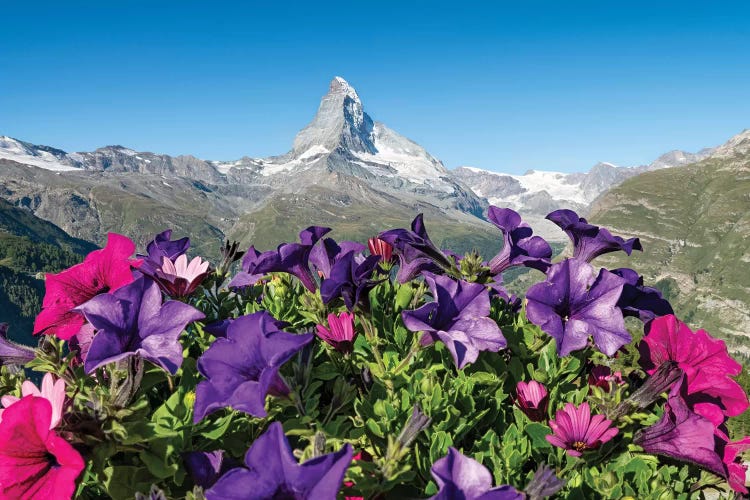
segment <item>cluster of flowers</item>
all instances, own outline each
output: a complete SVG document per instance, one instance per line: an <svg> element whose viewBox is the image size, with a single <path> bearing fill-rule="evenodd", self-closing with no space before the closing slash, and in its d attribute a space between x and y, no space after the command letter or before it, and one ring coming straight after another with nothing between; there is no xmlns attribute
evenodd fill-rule
<svg viewBox="0 0 750 500"><path fill-rule="evenodd" d="M189 239L171 240L171 230L157 235L140 255L129 238L110 233L106 247L90 253L80 265L46 277L46 293L34 332L45 336L36 350L0 338L4 408L0 416L0 494L4 499L106 494L121 499L140 491L153 498L181 495L190 498L338 498L373 498L391 494L449 499L516 499L603 491L592 472L642 456L660 456L686 465L667 471L695 492L718 483L695 475L700 469L723 479L734 492L748 493L741 454L750 447L750 436L732 442L726 422L748 409L747 395L734 378L743 368L728 355L725 344L702 330L694 332L676 318L668 301L632 269L596 270L590 261L608 252L642 250L638 239L625 240L565 209L547 215L572 239L572 256L552 263L553 250L513 210L489 207L488 218L502 232L503 249L486 263L475 252L462 256L437 248L428 235L420 214L408 229L387 230L363 244L324 237L331 229L313 226L301 231L299 243L284 243L275 250L239 252L237 243L222 247L223 260L213 268L199 256L188 261ZM512 267L527 267L544 273L544 280L531 286L522 301L504 288L501 274ZM640 461L640 485L617 484L620 494L654 485L659 462ZM638 318L645 327L639 342L626 327L626 317ZM39 390L18 365L46 372ZM484 434L490 446L467 455ZM398 435L388 433L389 421L400 421ZM535 378L544 363L552 377ZM224 285L240 258L242 268ZM469 408L476 414L462 415L457 406Z"/></svg>

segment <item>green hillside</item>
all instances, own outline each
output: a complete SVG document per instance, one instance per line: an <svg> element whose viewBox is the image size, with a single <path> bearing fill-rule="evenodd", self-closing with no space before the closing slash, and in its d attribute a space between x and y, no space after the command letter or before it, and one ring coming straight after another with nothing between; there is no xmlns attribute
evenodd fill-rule
<svg viewBox="0 0 750 500"><path fill-rule="evenodd" d="M648 283L660 287L672 302L678 315L693 327L701 327L727 340L733 349L750 352L750 154L747 149L735 153L710 158L692 165L646 173L628 180L602 197L593 207L590 220L611 229L616 234L640 237L644 247L644 253L637 252L630 258L619 256L601 259L609 266L630 266L644 274Z"/></svg>

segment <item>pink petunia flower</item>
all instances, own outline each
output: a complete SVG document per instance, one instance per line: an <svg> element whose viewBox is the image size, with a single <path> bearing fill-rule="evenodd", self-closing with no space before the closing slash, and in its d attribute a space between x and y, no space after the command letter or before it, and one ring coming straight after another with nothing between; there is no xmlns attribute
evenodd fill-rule
<svg viewBox="0 0 750 500"><path fill-rule="evenodd" d="M534 380L527 382L522 381L518 382L516 390L517 392L517 397L514 402L522 412L528 416L533 421L539 422L546 419L549 399L548 392L544 385Z"/></svg>
<svg viewBox="0 0 750 500"><path fill-rule="evenodd" d="M51 430L52 408L48 400L34 396L27 396L5 410L0 426L0 497L18 499L70 499L75 491L76 479L84 468L85 464L80 454L64 439Z"/></svg>
<svg viewBox="0 0 750 500"><path fill-rule="evenodd" d="M201 257L195 257L188 263L187 256L183 253L173 262L167 256L162 257L161 267L156 270L153 276L155 280L166 294L173 298L179 298L189 296L198 287L208 274L209 261L202 261Z"/></svg>
<svg viewBox="0 0 750 500"><path fill-rule="evenodd" d="M750 436L747 436L737 441L732 442L720 429L715 429L715 435L716 449L722 459L725 469L725 474L728 484L735 492L747 495L748 491L746 484L746 475L748 466L741 458L741 454L750 448Z"/></svg>
<svg viewBox="0 0 750 500"><path fill-rule="evenodd" d="M57 427L61 420L62 416L66 393L64 379L55 379L51 373L46 373L42 381L41 390L34 385L34 383L28 380L24 381L22 385L22 397L33 396L43 398L49 401L52 409L50 429ZM0 409L0 421L2 418L2 413L22 399L11 395L3 395L0 401L5 409Z"/></svg>
<svg viewBox="0 0 750 500"><path fill-rule="evenodd" d="M565 408L557 411L555 419L550 419L549 424L554 433L546 436L547 441L553 445L566 450L567 454L571 456L581 456L583 451L595 449L611 439L618 433L618 429L611 426L612 422L599 414L592 416L588 403L584 403L577 407L570 403L566 404Z"/></svg>
<svg viewBox="0 0 750 500"><path fill-rule="evenodd" d="M717 426L723 422L725 416L735 416L744 412L749 406L747 396L742 387L731 377L741 374L741 365L730 357L724 342L712 337L704 330L693 331L673 315L666 315L653 320L647 328L647 333L639 347L641 353L640 364L650 375L665 361L676 361L687 377L687 402L695 412L709 419Z"/></svg>
<svg viewBox="0 0 750 500"><path fill-rule="evenodd" d="M337 350L341 352L348 353L352 352L354 341L358 333L354 330L354 315L347 312L343 312L338 315L332 313L327 316L329 327L328 329L323 325L317 325L317 333L320 338L331 345Z"/></svg>
<svg viewBox="0 0 750 500"><path fill-rule="evenodd" d="M393 261L393 246L377 237L373 237L368 239L368 248L372 256L373 255L378 255L382 257L382 262L387 263Z"/></svg>
<svg viewBox="0 0 750 500"><path fill-rule="evenodd" d="M135 252L135 244L127 237L114 233L109 233L107 244L103 249L94 251L88 254L82 263L73 266L57 274L47 274L45 284L46 290L41 311L35 321L33 334L54 335L63 340L68 340L79 331L85 322L83 316L71 310L101 293L109 293L133 281L129 258Z"/></svg>

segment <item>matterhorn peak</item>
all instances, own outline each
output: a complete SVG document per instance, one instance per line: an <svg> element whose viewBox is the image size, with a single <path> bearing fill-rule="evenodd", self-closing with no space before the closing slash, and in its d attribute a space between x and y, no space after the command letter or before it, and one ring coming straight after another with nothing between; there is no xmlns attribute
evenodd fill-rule
<svg viewBox="0 0 750 500"><path fill-rule="evenodd" d="M297 134L294 143L292 153L294 157L306 156L310 150L332 152L337 149L343 148L351 152L373 153L377 151L372 141L373 121L364 111L361 101L355 89L344 79L337 76L330 83L328 93L323 96L317 113L311 123Z"/></svg>

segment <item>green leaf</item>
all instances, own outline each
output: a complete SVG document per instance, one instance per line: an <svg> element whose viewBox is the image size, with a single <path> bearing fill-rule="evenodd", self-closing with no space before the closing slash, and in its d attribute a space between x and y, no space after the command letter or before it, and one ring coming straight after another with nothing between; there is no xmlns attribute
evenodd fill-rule
<svg viewBox="0 0 750 500"><path fill-rule="evenodd" d="M545 436L552 434L551 428L546 425L536 422L532 422L525 426L524 430L531 439L532 445L534 449L551 449L552 447L550 443L546 440Z"/></svg>

